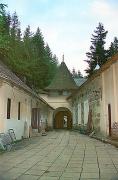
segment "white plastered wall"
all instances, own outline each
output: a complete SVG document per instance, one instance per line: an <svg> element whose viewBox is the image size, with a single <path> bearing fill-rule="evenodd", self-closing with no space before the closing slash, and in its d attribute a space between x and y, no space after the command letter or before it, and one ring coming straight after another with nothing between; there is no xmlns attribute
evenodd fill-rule
<svg viewBox="0 0 118 180"><path fill-rule="evenodd" d="M3 84L3 82L4 81L0 80L0 132L4 132L3 131L5 127L5 119L6 117L4 111L5 106L4 97Z"/></svg>
<svg viewBox="0 0 118 180"><path fill-rule="evenodd" d="M6 82L5 81L0 89L0 109L0 122L4 123L2 127L0 127L0 132L7 132L9 128L10 129L14 129L15 133L17 139L21 139L24 135L28 137L29 135L29 127L31 124L31 96L26 93L22 90ZM11 108L10 119L7 119L7 101L9 97L11 100ZM18 120L18 105L19 101L21 103L20 118L20 120Z"/></svg>
<svg viewBox="0 0 118 180"><path fill-rule="evenodd" d="M111 120L112 126L114 122L118 122L118 96L117 92L118 88L118 62L116 62L109 67L109 68L102 72L101 77L102 75L102 97L101 106L102 104L101 113L102 115L101 120L101 124L100 124L102 132L106 135L109 135L109 129L108 112L108 104L112 105L111 106Z"/></svg>
<svg viewBox="0 0 118 180"><path fill-rule="evenodd" d="M49 109L48 110L48 125L49 127L53 127L53 110Z"/></svg>
<svg viewBox="0 0 118 180"><path fill-rule="evenodd" d="M42 95L41 94L42 98L44 98L46 102L50 104L50 106L51 106L55 109L56 109L60 107L64 107L69 109L70 110L71 110L71 106L69 102L68 100L67 102L67 98L66 100L67 96L60 96L62 95L53 97L51 96L46 95Z"/></svg>
<svg viewBox="0 0 118 180"><path fill-rule="evenodd" d="M88 117L89 109L89 104L87 99L85 102L84 100L84 124L86 125L88 121Z"/></svg>

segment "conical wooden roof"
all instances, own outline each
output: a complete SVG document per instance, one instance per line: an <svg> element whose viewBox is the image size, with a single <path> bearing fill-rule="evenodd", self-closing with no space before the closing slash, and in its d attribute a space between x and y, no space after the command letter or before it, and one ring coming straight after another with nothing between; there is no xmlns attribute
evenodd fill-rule
<svg viewBox="0 0 118 180"><path fill-rule="evenodd" d="M77 86L74 80L71 75L71 74L66 65L64 61L63 61L60 66L54 78L48 87L46 87L46 90L72 90L77 89Z"/></svg>

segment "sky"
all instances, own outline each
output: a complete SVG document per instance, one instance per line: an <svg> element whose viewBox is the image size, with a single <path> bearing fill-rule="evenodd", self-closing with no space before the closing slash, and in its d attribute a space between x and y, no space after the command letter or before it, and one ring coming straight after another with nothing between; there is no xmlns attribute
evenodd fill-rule
<svg viewBox="0 0 118 180"><path fill-rule="evenodd" d="M106 39L106 48L108 48L110 44L113 40L115 36L118 37L118 25L117 21L118 15L118 0L0 0L0 2L8 5L8 9L12 14L15 10L17 12L21 25L23 31L29 24L33 33L39 27L42 32L44 39L49 45L53 53L57 55L60 64L62 60L62 55L64 54L66 64L71 71L74 67L76 71L80 70L84 76L86 67L87 69L87 64L84 60L86 59L86 52L88 52L91 44L91 36L98 25L99 22L103 23L105 30L109 30Z"/></svg>

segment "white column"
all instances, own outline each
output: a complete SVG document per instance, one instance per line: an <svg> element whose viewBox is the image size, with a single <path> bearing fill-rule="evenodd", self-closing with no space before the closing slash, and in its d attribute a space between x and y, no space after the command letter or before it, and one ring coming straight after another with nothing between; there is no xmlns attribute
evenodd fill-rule
<svg viewBox="0 0 118 180"><path fill-rule="evenodd" d="M73 106L73 125L77 124L76 123L76 119L75 112L75 106Z"/></svg>
<svg viewBox="0 0 118 180"><path fill-rule="evenodd" d="M78 106L78 124L81 124L81 103L79 103Z"/></svg>
<svg viewBox="0 0 118 180"><path fill-rule="evenodd" d="M85 101L84 102L84 124L87 124L88 120L89 107L88 100L87 100Z"/></svg>
<svg viewBox="0 0 118 180"><path fill-rule="evenodd" d="M113 93L114 103L114 113L115 111L114 117L115 117L114 121L117 122L118 122L118 110L117 112L118 107L117 96L117 91L116 82L117 84L116 77L117 79L116 74L115 64L112 65L113 69L113 91L114 95Z"/></svg>
<svg viewBox="0 0 118 180"><path fill-rule="evenodd" d="M108 122L107 124L108 119L106 110L106 106L105 99L106 101L105 92L105 85L104 72L101 73L102 79L102 94L101 109L101 113L100 124L100 128L102 132L106 135L107 135L107 126Z"/></svg>

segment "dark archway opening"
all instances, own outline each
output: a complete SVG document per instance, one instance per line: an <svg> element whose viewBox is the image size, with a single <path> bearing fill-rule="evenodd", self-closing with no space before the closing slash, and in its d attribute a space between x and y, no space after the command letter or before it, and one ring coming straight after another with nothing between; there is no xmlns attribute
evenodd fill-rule
<svg viewBox="0 0 118 180"><path fill-rule="evenodd" d="M54 123L53 124L55 129L72 129L72 115L70 110L66 108L60 107L61 108L57 108L54 113Z"/></svg>

